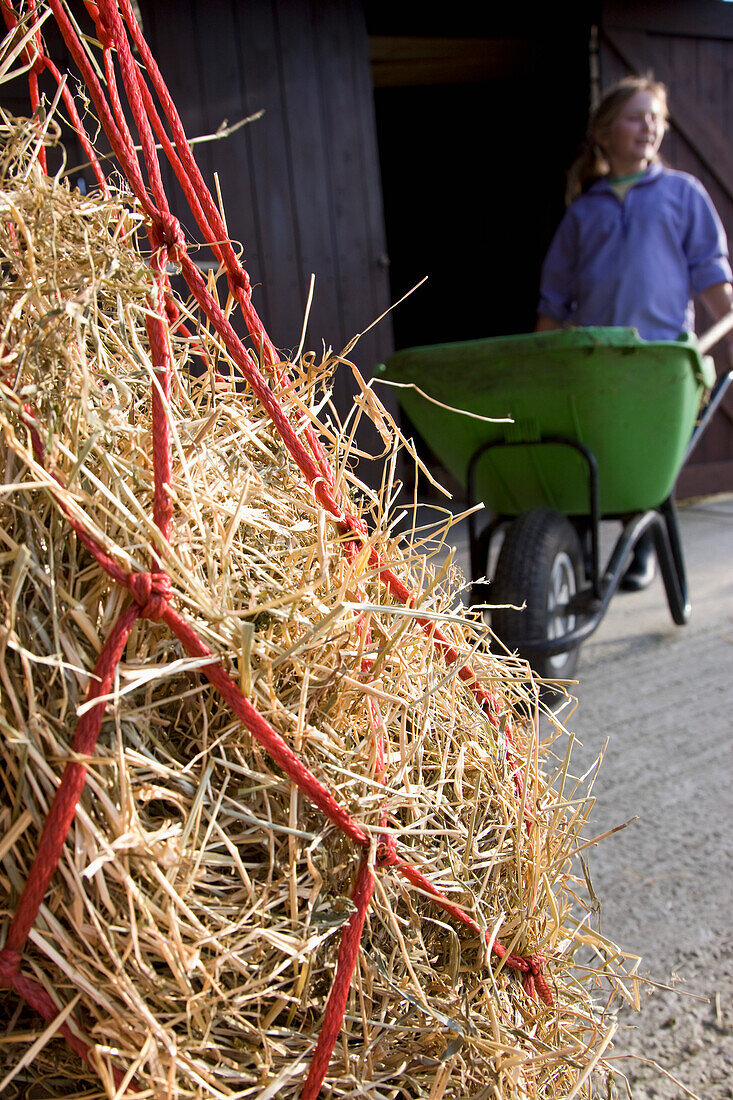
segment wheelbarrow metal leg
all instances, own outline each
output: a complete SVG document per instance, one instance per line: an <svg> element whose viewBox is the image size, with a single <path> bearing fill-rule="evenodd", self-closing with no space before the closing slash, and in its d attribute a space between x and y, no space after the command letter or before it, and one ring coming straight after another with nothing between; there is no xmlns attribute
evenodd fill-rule
<svg viewBox="0 0 733 1100"><path fill-rule="evenodd" d="M681 543L674 504L668 499L660 508L636 515L627 521L609 559L602 581L602 594L600 599L589 599L588 591L579 594L569 605L568 612L578 616L579 621L573 630L558 639L529 639L523 644L527 653L546 656L560 652L587 640L599 626L612 597L618 590L621 581L632 559L634 548L641 537L648 531L652 532L672 618L677 625L683 625L688 621L690 613Z"/></svg>
<svg viewBox="0 0 733 1100"><path fill-rule="evenodd" d="M659 508L664 523L657 526L654 533L656 549L671 615L676 625L684 625L688 622L691 611L677 512L674 502L670 496Z"/></svg>

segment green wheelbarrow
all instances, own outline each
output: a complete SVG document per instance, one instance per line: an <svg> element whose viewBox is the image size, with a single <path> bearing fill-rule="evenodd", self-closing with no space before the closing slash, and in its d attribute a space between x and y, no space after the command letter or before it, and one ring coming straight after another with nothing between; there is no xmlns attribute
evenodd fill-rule
<svg viewBox="0 0 733 1100"><path fill-rule="evenodd" d="M588 328L405 349L395 353L378 370L385 380L399 384L400 405L442 465L465 487L470 507L482 501L485 510L469 515L472 602L492 605L492 629L510 649L525 657L540 676L557 679L573 675L581 643L597 628L628 567L639 538L651 531L672 618L680 626L688 620L690 611L681 542L672 491L679 472L723 396L733 374L723 375L716 384L714 363L704 352L733 325L733 313L701 339L689 335L674 342L643 342L633 328ZM599 527L604 519L621 520L622 530L605 566L601 569ZM494 539L504 535L488 590L485 586Z"/></svg>

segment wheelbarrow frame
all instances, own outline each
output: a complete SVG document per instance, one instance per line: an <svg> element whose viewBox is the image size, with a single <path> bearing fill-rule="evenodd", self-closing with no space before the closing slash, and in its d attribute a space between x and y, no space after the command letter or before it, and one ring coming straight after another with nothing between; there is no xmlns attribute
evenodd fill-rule
<svg viewBox="0 0 733 1100"><path fill-rule="evenodd" d="M558 435L546 435L534 441L491 440L479 447L468 460L467 489L469 509L468 525L473 604L482 602L484 576L493 538L503 526L515 520L515 515L496 514L479 530L477 522L475 476L479 460L491 449L510 447L566 446L581 454L587 468L589 510L581 518L589 521L591 544L589 585L577 592L564 607L555 609L555 614L573 616L578 624L558 637L522 640L522 650L529 657L550 657L577 647L597 629L630 564L636 544L647 532L651 532L672 619L678 626L688 622L691 610L676 506L671 493L657 508L635 513L601 514L598 464L592 451L578 440ZM687 447L683 464L694 449L733 380L733 371L722 375L717 379ZM602 574L600 567L600 524L602 519L622 521L623 527Z"/></svg>

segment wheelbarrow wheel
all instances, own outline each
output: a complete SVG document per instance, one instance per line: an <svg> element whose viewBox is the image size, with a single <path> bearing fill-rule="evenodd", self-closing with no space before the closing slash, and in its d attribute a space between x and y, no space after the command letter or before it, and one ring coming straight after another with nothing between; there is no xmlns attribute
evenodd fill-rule
<svg viewBox="0 0 733 1100"><path fill-rule="evenodd" d="M577 532L565 516L549 509L535 509L519 516L509 527L500 552L492 585L490 603L525 606L523 611L501 606L492 611L492 628L505 645L527 659L536 673L543 678L567 678L576 670L579 652L578 644L553 656L533 655L528 648L528 642L560 637L574 628L577 619L565 607L581 586L584 577L582 549Z"/></svg>

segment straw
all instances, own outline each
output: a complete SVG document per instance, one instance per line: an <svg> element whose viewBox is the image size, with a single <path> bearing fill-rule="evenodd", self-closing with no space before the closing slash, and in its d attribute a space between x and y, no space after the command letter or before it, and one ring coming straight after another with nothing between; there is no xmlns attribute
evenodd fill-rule
<svg viewBox="0 0 733 1100"><path fill-rule="evenodd" d="M368 524L371 546L413 591L420 618L436 622L496 701L496 725L414 616L384 589L366 551L348 555L337 525L323 511L221 343L187 302L176 303L196 324L195 341L170 334L176 376L167 413L173 444L171 542L166 545L152 521L151 363L145 325L153 282L141 240L142 212L121 186L84 196L40 172L31 122L1 114L0 260L4 270L0 366L0 578L4 615L0 638L1 912L7 922L23 888L100 651L130 594L111 580L69 526L70 515L124 571L144 571L155 556L172 580L174 605L257 707L366 834L397 837L400 854L509 952L544 953L554 1006L530 998L509 966L492 961L486 944L388 866L379 872L325 1092L329 1097L544 1098L584 1095L609 1072L610 1001L625 981L625 957L591 930L573 851L582 845L591 796L573 781L563 748L552 787L550 746L538 746L536 693L526 665L497 651L479 613L464 610L456 595L465 581L452 565L441 578L425 555L425 533L399 533L392 463L379 491L362 487L328 394L344 356L307 352L286 367L290 383L280 396L291 421L315 424L353 512ZM23 954L23 969L49 993L93 1051L87 1067L8 993L3 1044L14 1086L34 1087L52 1070L55 1090L110 1096L134 1087L167 1097L296 1097L316 1043L360 854L287 779L224 703L164 624L139 620L133 627L114 682L84 791L55 876ZM358 407L401 447L396 426L371 390ZM373 702L378 700L385 739L383 776L377 756ZM31 446L31 424L44 442L42 457Z"/></svg>

